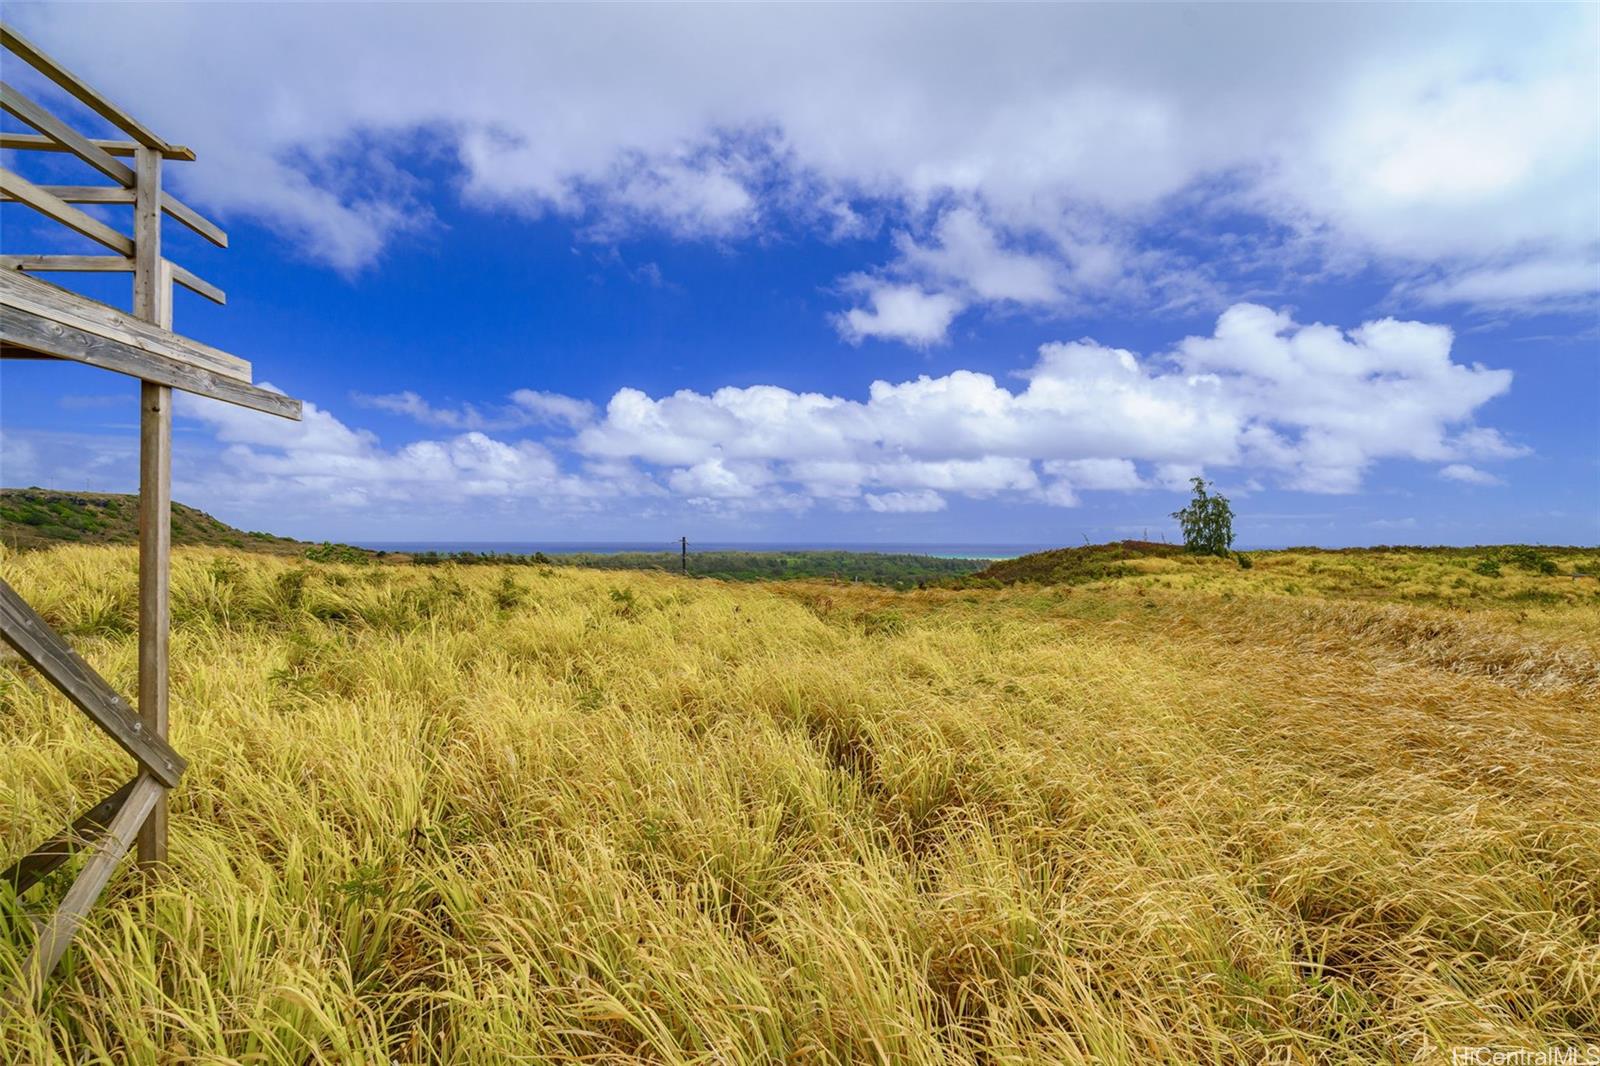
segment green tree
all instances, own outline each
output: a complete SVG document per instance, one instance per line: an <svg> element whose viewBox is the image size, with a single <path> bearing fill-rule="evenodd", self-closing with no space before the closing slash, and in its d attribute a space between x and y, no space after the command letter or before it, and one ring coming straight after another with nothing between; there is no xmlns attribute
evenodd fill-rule
<svg viewBox="0 0 1600 1066"><path fill-rule="evenodd" d="M1220 494L1209 494L1205 480L1196 476L1192 481L1194 495L1190 505L1170 515L1180 523L1186 549L1191 552L1227 557L1234 538L1232 525L1233 515L1228 499Z"/></svg>

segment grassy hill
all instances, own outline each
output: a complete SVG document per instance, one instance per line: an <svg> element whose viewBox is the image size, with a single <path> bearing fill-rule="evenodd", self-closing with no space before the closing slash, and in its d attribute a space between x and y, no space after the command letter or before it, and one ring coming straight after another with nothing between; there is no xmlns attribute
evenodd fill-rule
<svg viewBox="0 0 1600 1066"><path fill-rule="evenodd" d="M87 921L45 1003L0 1012L0 1044L16 1062L419 1062L1210 1063L1434 1061L1425 1047L1576 1047L1600 1028L1600 600L1593 581L1508 561L1491 577L1472 555L1271 553L1246 571L1230 560L1140 555L1119 575L1075 583L911 590L820 582L722 583L649 572L532 566L358 566L190 547L174 553L173 732L191 767L172 797L172 870L143 883L125 869ZM0 839L8 862L126 779L128 761L15 659L0 660ZM135 558L128 548L74 546L0 555L0 572L125 692L134 686ZM68 870L25 899L0 894L0 984L10 984Z"/></svg>
<svg viewBox="0 0 1600 1066"><path fill-rule="evenodd" d="M0 540L8 547L25 550L71 543L94 544L135 544L138 538L138 499L136 495L48 490L36 488L0 488ZM203 512L174 501L171 522L173 545L230 547L279 554L302 554L308 544L262 532L244 532Z"/></svg>
<svg viewBox="0 0 1600 1066"><path fill-rule="evenodd" d="M1180 557L1184 555L1183 546L1144 541L1127 540L1118 542L1052 550L994 562L974 576L981 580L1009 584L1024 581L1045 584L1076 584L1135 573L1130 563L1136 560Z"/></svg>
<svg viewBox="0 0 1600 1066"><path fill-rule="evenodd" d="M966 587L1079 586L1179 590L1243 599L1280 597L1425 605L1460 610L1516 610L1587 603L1600 591L1600 548L1512 545L1460 547L1291 548L1223 558L1190 554L1175 546L1137 540L1044 552L997 562L954 585Z"/></svg>
<svg viewBox="0 0 1600 1066"><path fill-rule="evenodd" d="M1394 588L1392 578L1411 564L1426 561L1445 566L1467 564L1482 576L1500 576L1507 568L1548 575L1561 573L1600 576L1600 548L1519 545L1455 546L1383 546L1327 549L1314 547L1301 547L1234 554L1224 558L1190 554L1181 545L1133 540L1051 550L994 562L972 576L977 580L1006 585L1021 582L1044 584L1076 584L1142 573L1170 571L1171 567L1158 560L1173 560L1191 566L1252 567L1258 562L1297 558L1316 559L1314 572L1345 570L1362 567L1364 559L1380 568L1383 588Z"/></svg>

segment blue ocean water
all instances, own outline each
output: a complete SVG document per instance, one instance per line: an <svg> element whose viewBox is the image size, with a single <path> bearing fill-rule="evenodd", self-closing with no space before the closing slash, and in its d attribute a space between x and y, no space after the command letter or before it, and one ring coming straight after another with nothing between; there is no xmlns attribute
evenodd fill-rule
<svg viewBox="0 0 1600 1066"><path fill-rule="evenodd" d="M808 542L784 543L690 541L689 554L711 551L784 552L807 551L835 551L869 553L909 554L946 558L1005 559L1060 546L1039 544L870 543ZM412 552L462 552L559 555L585 553L612 554L627 552L679 552L679 541L651 542L568 542L534 541L502 542L442 541L398 542L360 541L357 546L374 550Z"/></svg>

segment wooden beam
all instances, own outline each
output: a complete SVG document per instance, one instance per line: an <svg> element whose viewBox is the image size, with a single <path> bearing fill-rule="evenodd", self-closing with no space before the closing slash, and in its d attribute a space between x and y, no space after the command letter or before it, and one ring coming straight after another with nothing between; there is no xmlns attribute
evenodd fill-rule
<svg viewBox="0 0 1600 1066"><path fill-rule="evenodd" d="M45 185L37 186L66 203L132 203L134 199L133 189L116 186ZM15 201L15 197L4 193L0 198L0 202Z"/></svg>
<svg viewBox="0 0 1600 1066"><path fill-rule="evenodd" d="M0 359L65 359L164 384L194 394L296 421L301 418L301 401L162 355L152 353L116 340L62 325L34 312L0 307Z"/></svg>
<svg viewBox="0 0 1600 1066"><path fill-rule="evenodd" d="M170 332L172 320L160 321L158 287L163 279L160 266L162 260L160 195L161 191L160 156L147 149L141 149L136 155L137 181L134 185L135 197L133 216L134 240L134 277L133 310L134 317Z"/></svg>
<svg viewBox="0 0 1600 1066"><path fill-rule="evenodd" d="M102 336L154 354L209 370L215 374L245 382L250 381L250 364L245 360L140 320L118 309L16 271L0 271L0 306L34 312L62 325ZM52 350L46 354L63 354Z"/></svg>
<svg viewBox="0 0 1600 1066"><path fill-rule="evenodd" d="M147 730L164 739L168 736L169 704L172 400L172 387L141 381L140 410L140 432L138 680L140 717ZM139 832L138 861L146 869L167 862L167 805L164 793L157 801ZM170 300L166 301L166 316L170 321Z"/></svg>
<svg viewBox="0 0 1600 1066"><path fill-rule="evenodd" d="M134 171L100 148L36 102L6 82L0 80L0 107L45 135L63 145L85 162L124 187L131 187L134 182Z"/></svg>
<svg viewBox="0 0 1600 1066"><path fill-rule="evenodd" d="M134 260L125 256L91 255L0 255L0 269L14 271L59 272L132 272Z"/></svg>
<svg viewBox="0 0 1600 1066"><path fill-rule="evenodd" d="M215 245L224 248L228 247L228 236L220 227L163 190L161 197L161 207L165 213Z"/></svg>
<svg viewBox="0 0 1600 1066"><path fill-rule="evenodd" d="M130 273L134 271L134 261L128 257L114 256L26 255L20 256L0 256L0 270L10 270L41 273L58 272L115 272ZM226 305L226 294L223 290L199 277L180 265L166 261L174 282L205 298L222 305Z"/></svg>
<svg viewBox="0 0 1600 1066"><path fill-rule="evenodd" d="M16 31L11 25L0 21L0 43L50 80L66 91L95 113L125 133L141 146L158 150L164 154L171 150L172 146L65 68L58 62Z"/></svg>
<svg viewBox="0 0 1600 1066"><path fill-rule="evenodd" d="M75 853L91 843L103 833L109 821L120 808L137 783L136 777L82 814L66 829L17 861L0 876L0 882L9 882L17 896L25 893L62 865Z"/></svg>
<svg viewBox="0 0 1600 1066"><path fill-rule="evenodd" d="M70 150L42 135L4 131L0 133L0 149L28 150L58 152ZM137 142L115 139L91 138L92 143L115 157L132 157L140 146ZM196 157L194 151L186 146L173 145L161 153L165 159L181 161L193 161Z"/></svg>
<svg viewBox="0 0 1600 1066"><path fill-rule="evenodd" d="M39 356L68 359L166 385L195 394L293 420L301 418L301 401L248 384L234 377L225 377L205 368L114 339L68 326L32 311L0 305L0 358Z"/></svg>
<svg viewBox="0 0 1600 1066"><path fill-rule="evenodd" d="M144 381L140 391L140 432L138 680L140 717L147 729L163 739L168 736L169 710L171 495L172 423L172 387ZM166 864L168 851L168 814L165 794L158 798L138 835L138 860L141 867L149 868ZM171 321L170 280L165 301L158 296L152 303L152 314Z"/></svg>
<svg viewBox="0 0 1600 1066"><path fill-rule="evenodd" d="M197 276L188 270L168 260L163 260L166 269L170 272L172 281L209 300L220 305L225 305L227 300L225 291Z"/></svg>
<svg viewBox="0 0 1600 1066"><path fill-rule="evenodd" d="M139 565L138 680L140 717L148 730L163 739L168 735L169 685L172 414L172 387L142 380L140 394L140 478L138 532ZM172 272L161 255L161 156L147 147L136 154L134 313L139 318L170 332L172 325ZM146 870L166 863L168 849L166 796L158 797L138 833L138 863Z"/></svg>
<svg viewBox="0 0 1600 1066"><path fill-rule="evenodd" d="M105 834L91 847L88 860L56 910L42 930L24 966L25 995L36 997L59 961L88 911L98 898L114 872L117 864L130 847L138 830L164 791L160 783L149 775L141 775L135 782L128 796L107 825Z"/></svg>
<svg viewBox="0 0 1600 1066"><path fill-rule="evenodd" d="M0 191L72 229L124 255L133 255L133 240L108 225L73 207L9 169L0 168Z"/></svg>
<svg viewBox="0 0 1600 1066"><path fill-rule="evenodd" d="M65 203L108 203L121 204L134 202L134 190L120 187L98 186L40 185L36 186ZM163 190L162 199L162 211L217 246L227 248L228 236L221 228L178 199ZM0 192L0 202L16 202L17 198L8 193Z"/></svg>
<svg viewBox="0 0 1600 1066"><path fill-rule="evenodd" d="M5 582L0 579L0 636L127 752L164 784L175 785L182 774L186 761L161 738L152 735L125 701Z"/></svg>

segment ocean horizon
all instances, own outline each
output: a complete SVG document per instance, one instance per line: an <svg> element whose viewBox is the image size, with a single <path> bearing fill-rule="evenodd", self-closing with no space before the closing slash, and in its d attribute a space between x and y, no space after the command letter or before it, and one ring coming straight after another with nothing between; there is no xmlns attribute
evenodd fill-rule
<svg viewBox="0 0 1600 1066"><path fill-rule="evenodd" d="M721 541L689 542L689 554L720 551L769 552L830 551L882 554L906 554L940 558L1007 559L1060 546L1055 544L919 543L861 543L817 540L797 542L727 542ZM541 552L547 555L618 554L633 552L676 553L681 549L678 541L475 541L453 540L419 541L362 541L349 542L355 546L378 551L451 553L464 552L528 555Z"/></svg>

